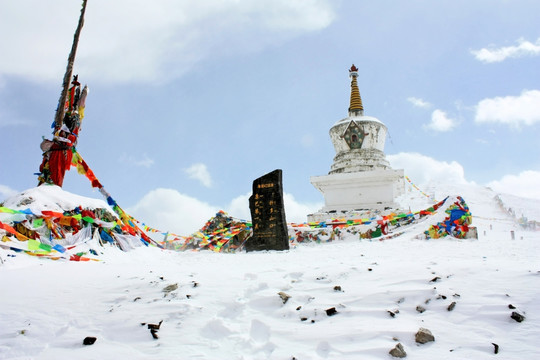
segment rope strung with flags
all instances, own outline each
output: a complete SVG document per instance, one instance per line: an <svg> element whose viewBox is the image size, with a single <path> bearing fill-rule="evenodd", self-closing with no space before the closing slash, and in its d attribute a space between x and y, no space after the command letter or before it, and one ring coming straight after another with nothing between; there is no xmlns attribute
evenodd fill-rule
<svg viewBox="0 0 540 360"><path fill-rule="evenodd" d="M108 204L119 217L123 225L122 230L131 234L140 236L148 244L152 244L161 247L160 245L145 234L135 223L131 221L132 217L129 216L118 204L106 190L82 157L77 151L75 147L72 147L72 166L76 167L79 174L86 176L91 183L92 187L97 188L107 202Z"/></svg>
<svg viewBox="0 0 540 360"><path fill-rule="evenodd" d="M423 195L431 200L435 202L437 202L436 199L432 198L431 196L427 194L423 191L415 184L413 183L407 175L405 175L405 178L409 183L412 186L417 190Z"/></svg>

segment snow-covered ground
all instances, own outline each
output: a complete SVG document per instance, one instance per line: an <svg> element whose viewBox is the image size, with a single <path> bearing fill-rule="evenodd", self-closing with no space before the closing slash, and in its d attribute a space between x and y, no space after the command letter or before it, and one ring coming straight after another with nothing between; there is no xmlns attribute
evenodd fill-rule
<svg viewBox="0 0 540 360"><path fill-rule="evenodd" d="M511 207L519 218L523 213L530 220L538 220L539 201L501 196L504 206L497 202L491 190L477 186L432 184L424 190L439 199L449 195L461 195L470 207L479 236L479 240L459 240L452 238L420 240L415 237L424 230L413 226L402 236L384 241L349 239L325 243L300 244L288 251L248 253L176 252L143 246L126 253L111 247L99 249L101 262L76 262L42 259L0 248L0 359L390 359L389 351L400 342L410 359L540 359L540 231L524 231L505 209ZM419 193L409 192L400 199L402 207L418 211L431 203ZM421 328L429 328L436 340L425 344L415 343L415 334ZM155 340L147 326L162 321ZM88 336L97 337L95 344L85 347L82 340ZM510 317L515 310L526 317L519 323ZM329 317L326 311L332 307L338 312ZM284 303L280 291L291 297ZM84 200L72 198L75 204ZM425 308L424 312L417 311L418 306ZM447 309L455 301L454 310ZM497 355L493 343L499 346Z"/></svg>

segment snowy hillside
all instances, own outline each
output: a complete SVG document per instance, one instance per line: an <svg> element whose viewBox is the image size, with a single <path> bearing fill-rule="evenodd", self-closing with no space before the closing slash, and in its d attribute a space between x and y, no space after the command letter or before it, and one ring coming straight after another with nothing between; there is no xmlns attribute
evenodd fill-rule
<svg viewBox="0 0 540 360"><path fill-rule="evenodd" d="M479 237L478 241L450 238L423 240L417 238L426 228L428 223L410 227L403 235L382 241L349 236L342 240L324 243L302 243L285 252L229 253L161 250L155 247L140 247L126 253L112 246L94 247L101 261L79 262L36 258L0 247L0 282L3 286L0 305L0 359L390 359L389 351L400 343L410 359L540 359L540 261L540 232L523 229L507 210L511 207L517 216L539 221L540 202L501 195L499 201L492 190L476 186L431 184L423 190L439 200L449 195L461 195L469 205ZM4 203L5 207L19 208L60 204L63 210L85 204L89 207L105 208L108 204L71 195L43 199L36 192L34 204L20 205L20 198L15 197ZM399 199L402 208L414 211L431 206L433 201L412 190ZM433 333L435 341L419 345L414 336L421 327ZM93 345L82 345L86 336L98 339ZM520 323L511 318L513 311L526 318ZM1 220L23 215L3 214ZM159 329L150 329L148 324L160 324Z"/></svg>

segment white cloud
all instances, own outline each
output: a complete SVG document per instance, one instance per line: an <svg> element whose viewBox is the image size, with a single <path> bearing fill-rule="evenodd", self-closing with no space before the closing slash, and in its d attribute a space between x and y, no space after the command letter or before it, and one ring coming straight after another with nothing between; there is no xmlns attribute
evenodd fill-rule
<svg viewBox="0 0 540 360"><path fill-rule="evenodd" d="M510 125L514 127L519 128L521 124L526 125L532 125L540 121L540 90L525 90L518 96L512 96L489 98L483 99L477 104L476 109L475 121L479 123L488 122L498 122Z"/></svg>
<svg viewBox="0 0 540 360"><path fill-rule="evenodd" d="M432 104L422 99L413 97L411 97L407 98L407 102L408 101L414 105L416 107L424 108L428 108L432 106Z"/></svg>
<svg viewBox="0 0 540 360"><path fill-rule="evenodd" d="M137 157L123 153L120 157L119 161L122 162L127 162L135 166L145 167L147 168L151 167L154 163L154 160L152 159L145 153L144 152L142 156L137 156Z"/></svg>
<svg viewBox="0 0 540 360"><path fill-rule="evenodd" d="M322 203L303 203L297 202L293 195L288 193L284 193L284 205L286 214L287 222L299 223L303 223L307 221L307 215L314 213L321 209L325 205Z"/></svg>
<svg viewBox="0 0 540 360"><path fill-rule="evenodd" d="M219 208L206 203L172 189L159 188L149 192L134 206L126 210L128 213L149 226L164 232L169 231L177 234L186 236L191 234L199 229L212 217L216 214Z"/></svg>
<svg viewBox="0 0 540 360"><path fill-rule="evenodd" d="M231 200L229 207L226 209L224 209L228 214L234 217L245 220L250 220L251 218L249 206L249 198L251 195L251 193L246 193L248 194L241 195Z"/></svg>
<svg viewBox="0 0 540 360"><path fill-rule="evenodd" d="M526 170L517 175L505 175L499 180L493 181L487 184L492 189L497 192L515 195L526 198L540 199L540 171Z"/></svg>
<svg viewBox="0 0 540 360"><path fill-rule="evenodd" d="M438 182L452 184L465 184L469 183L465 178L464 169L462 165L455 161L449 163L445 161L439 161L425 155L417 153L399 153L394 155L388 155L387 158L393 168L398 169L404 169L407 176L416 184L426 184L430 182Z"/></svg>
<svg viewBox="0 0 540 360"><path fill-rule="evenodd" d="M437 109L433 111L431 118L431 122L424 127L435 131L442 132L446 132L452 130L456 125L456 120L449 118L445 112L441 110Z"/></svg>
<svg viewBox="0 0 540 360"><path fill-rule="evenodd" d="M188 175L190 178L195 179L199 181L206 187L211 187L212 185L212 180L209 172L205 164L201 163L197 163L192 165L188 168L184 170Z"/></svg>
<svg viewBox="0 0 540 360"><path fill-rule="evenodd" d="M13 195L17 194L17 191L7 186L3 185L0 184L0 202L1 202L9 197L13 196Z"/></svg>
<svg viewBox="0 0 540 360"><path fill-rule="evenodd" d="M477 138L476 140L475 138L475 142L476 142L482 145L485 145L490 144L488 143L490 142L485 139L481 138Z"/></svg>
<svg viewBox="0 0 540 360"><path fill-rule="evenodd" d="M477 60L488 63L499 62L503 61L508 58L517 58L529 55L530 56L540 55L540 37L535 43L532 43L523 39L518 39L518 46L511 46L495 48L495 47L483 48L479 50L472 50L471 52Z"/></svg>
<svg viewBox="0 0 540 360"><path fill-rule="evenodd" d="M303 33L319 30L331 24L335 17L333 1L327 0L308 0L300 1L278 0L217 0L195 1L165 0L156 1L130 0L96 0L88 2L84 26L79 45L75 71L103 81L130 82L165 82L183 74L202 60L211 57L221 57L233 53L248 53L284 42ZM0 46L3 50L0 60L0 75L16 75L32 79L58 81L65 70L67 56L70 49L80 10L80 1L64 0L47 1L35 0L26 0L22 6L19 2L0 2L0 10L3 20L0 24L0 33L10 35L0 37Z"/></svg>

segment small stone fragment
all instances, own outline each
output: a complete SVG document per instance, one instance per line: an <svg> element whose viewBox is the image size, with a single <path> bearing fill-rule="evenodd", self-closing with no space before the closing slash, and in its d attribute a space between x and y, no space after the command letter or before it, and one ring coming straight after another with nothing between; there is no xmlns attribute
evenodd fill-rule
<svg viewBox="0 0 540 360"><path fill-rule="evenodd" d="M498 354L499 350L499 345L495 343L492 343L492 344L494 347L494 354Z"/></svg>
<svg viewBox="0 0 540 360"><path fill-rule="evenodd" d="M399 310L397 309L393 311L387 310L387 312L388 312L390 316L394 318L396 315L397 314L399 313Z"/></svg>
<svg viewBox="0 0 540 360"><path fill-rule="evenodd" d="M514 311L511 315L511 318L518 322L521 322L526 319L525 318L523 315L519 313Z"/></svg>
<svg viewBox="0 0 540 360"><path fill-rule="evenodd" d="M331 307L333 308L326 309L326 312L327 316L332 316L336 314L337 314L337 309L336 311L335 307Z"/></svg>
<svg viewBox="0 0 540 360"><path fill-rule="evenodd" d="M166 293L169 293L177 289L178 289L178 284L177 283L169 285L164 288L163 289L162 291Z"/></svg>
<svg viewBox="0 0 540 360"><path fill-rule="evenodd" d="M399 358L403 358L407 356L407 355L401 343L398 343L394 348L389 351L391 352L389 352L391 356Z"/></svg>
<svg viewBox="0 0 540 360"><path fill-rule="evenodd" d="M158 339L160 337L157 334L157 330L153 329L150 330L152 336L154 339Z"/></svg>
<svg viewBox="0 0 540 360"><path fill-rule="evenodd" d="M306 317L301 317L300 320L302 321L306 321L309 319Z"/></svg>
<svg viewBox="0 0 540 360"><path fill-rule="evenodd" d="M141 299L141 297L137 297L132 301L136 302L136 301Z"/></svg>
<svg viewBox="0 0 540 360"><path fill-rule="evenodd" d="M298 306L296 309L297 311L301 310L302 306Z"/></svg>
<svg viewBox="0 0 540 360"><path fill-rule="evenodd" d="M93 345L97 339L96 337L86 337L83 341L83 345Z"/></svg>
<svg viewBox="0 0 540 360"><path fill-rule="evenodd" d="M283 304L284 304L288 301L291 296L283 292L279 292L278 294L282 300Z"/></svg>
<svg viewBox="0 0 540 360"><path fill-rule="evenodd" d="M147 325L148 329L153 330L159 330L160 327L163 321L162 319L158 324L149 324Z"/></svg>
<svg viewBox="0 0 540 360"><path fill-rule="evenodd" d="M435 339L430 330L429 330L425 328L420 328L416 334L415 336L415 340L417 343L424 344L428 342L434 341Z"/></svg>
<svg viewBox="0 0 540 360"><path fill-rule="evenodd" d="M438 276L434 277L434 278L429 281L431 282L435 282L441 279L439 276Z"/></svg>
<svg viewBox="0 0 540 360"><path fill-rule="evenodd" d="M426 311L426 310L423 306L419 305L416 307L416 311L419 311L417 312L422 313Z"/></svg>
<svg viewBox="0 0 540 360"><path fill-rule="evenodd" d="M509 309L516 309L516 307L514 305L510 304L508 306Z"/></svg>
<svg viewBox="0 0 540 360"><path fill-rule="evenodd" d="M333 287L334 291L339 292L343 291L342 290L341 286L338 285Z"/></svg>
<svg viewBox="0 0 540 360"><path fill-rule="evenodd" d="M448 307L447 309L448 311L452 311L455 307L456 306L456 302L452 302Z"/></svg>

